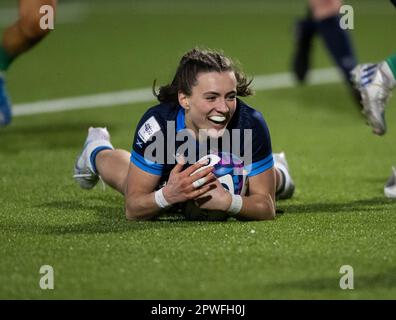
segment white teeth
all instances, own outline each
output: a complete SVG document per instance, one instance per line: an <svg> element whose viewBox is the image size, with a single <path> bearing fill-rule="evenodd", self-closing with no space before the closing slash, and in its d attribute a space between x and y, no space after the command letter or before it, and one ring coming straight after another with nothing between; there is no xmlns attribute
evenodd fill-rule
<svg viewBox="0 0 396 320"><path fill-rule="evenodd" d="M213 121L217 122L221 123L219 122L224 122L226 119L226 117L222 116L212 116L208 118Z"/></svg>

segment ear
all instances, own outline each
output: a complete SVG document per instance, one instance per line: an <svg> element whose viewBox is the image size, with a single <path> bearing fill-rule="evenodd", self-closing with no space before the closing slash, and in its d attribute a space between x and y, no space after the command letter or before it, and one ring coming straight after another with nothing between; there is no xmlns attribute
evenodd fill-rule
<svg viewBox="0 0 396 320"><path fill-rule="evenodd" d="M184 93L183 94L180 90L178 93L178 99L179 103L185 110L189 110L190 106L189 108L189 100L188 96Z"/></svg>

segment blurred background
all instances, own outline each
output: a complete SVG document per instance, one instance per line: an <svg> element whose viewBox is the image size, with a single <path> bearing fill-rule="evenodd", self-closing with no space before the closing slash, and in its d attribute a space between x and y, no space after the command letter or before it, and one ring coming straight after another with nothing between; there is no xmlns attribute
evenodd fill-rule
<svg viewBox="0 0 396 320"><path fill-rule="evenodd" d="M13 66L8 76L11 95L15 103L43 99L150 86L155 78L161 83L170 78L181 55L189 49L197 45L224 50L225 53L239 60L248 74L252 75L288 71L294 44L293 39L294 22L306 12L306 1L284 0L277 1L259 0L236 1L232 0L209 1L177 0L116 0L111 2L100 0L60 1L57 14L55 31L28 54L21 56ZM350 32L360 61L379 61L394 51L393 35L395 19L395 10L387 0L356 0L347 2L355 8L355 29ZM3 0L1 4L0 29L16 19L17 15L16 1ZM313 58L313 66L317 68L333 65L320 40L317 36Z"/></svg>

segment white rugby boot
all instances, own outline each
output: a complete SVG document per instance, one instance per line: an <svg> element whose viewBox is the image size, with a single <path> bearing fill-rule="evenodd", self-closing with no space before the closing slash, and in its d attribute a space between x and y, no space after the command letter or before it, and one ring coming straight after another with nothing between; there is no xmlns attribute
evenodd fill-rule
<svg viewBox="0 0 396 320"><path fill-rule="evenodd" d="M110 137L109 133L106 128L96 128L90 127L88 131L88 135L85 142L83 149L81 153L78 157L75 164L74 169L74 174L73 176L77 183L84 189L92 189L97 183L99 179L99 176L96 170L95 164L93 162L92 155L96 153L101 150L108 149L114 149L110 141Z"/></svg>
<svg viewBox="0 0 396 320"><path fill-rule="evenodd" d="M352 78L351 79L357 89L360 93L363 106L362 112L368 123L372 128L374 134L381 135L386 134L385 108L388 101L391 96L392 89L396 86L396 82L386 61L378 64L361 64L356 66L351 73Z"/></svg>
<svg viewBox="0 0 396 320"><path fill-rule="evenodd" d="M289 171L289 167L286 158L284 151L280 153L275 153L273 154L274 162L274 166L282 172L283 176L283 184L280 189L276 192L276 199L288 199L292 197L294 193L295 187L295 185L293 179L292 179Z"/></svg>
<svg viewBox="0 0 396 320"><path fill-rule="evenodd" d="M392 173L387 182L384 188L384 193L386 197L391 198L396 198L396 167L392 167Z"/></svg>

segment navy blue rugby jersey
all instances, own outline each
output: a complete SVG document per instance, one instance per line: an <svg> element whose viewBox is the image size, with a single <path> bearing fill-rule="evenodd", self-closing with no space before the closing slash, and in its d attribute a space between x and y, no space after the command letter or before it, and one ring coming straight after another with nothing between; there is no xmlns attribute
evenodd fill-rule
<svg viewBox="0 0 396 320"><path fill-rule="evenodd" d="M191 136L181 139L178 135L186 133L184 108L170 103L162 103L147 110L138 124L135 133L131 155L131 161L142 170L161 177L160 184L168 180L170 172L176 164L175 157L177 151L182 149L186 160L191 159L191 155L187 154L188 151L181 148ZM245 149L249 149L250 155L250 163L243 163L248 170L248 176L254 176L272 168L274 164L269 130L261 113L246 104L237 98L237 106L231 120L227 126L229 142L224 142L224 136L218 139L218 147L215 151L207 140L206 145L193 139L196 149L194 158L186 166L196 162L202 155L202 148L206 148L204 154L228 151L245 160ZM246 137L243 133L245 129L251 132ZM234 133L239 134L239 139L235 139ZM240 147L235 149L237 153L233 152L238 142ZM223 150L227 148L232 150Z"/></svg>

